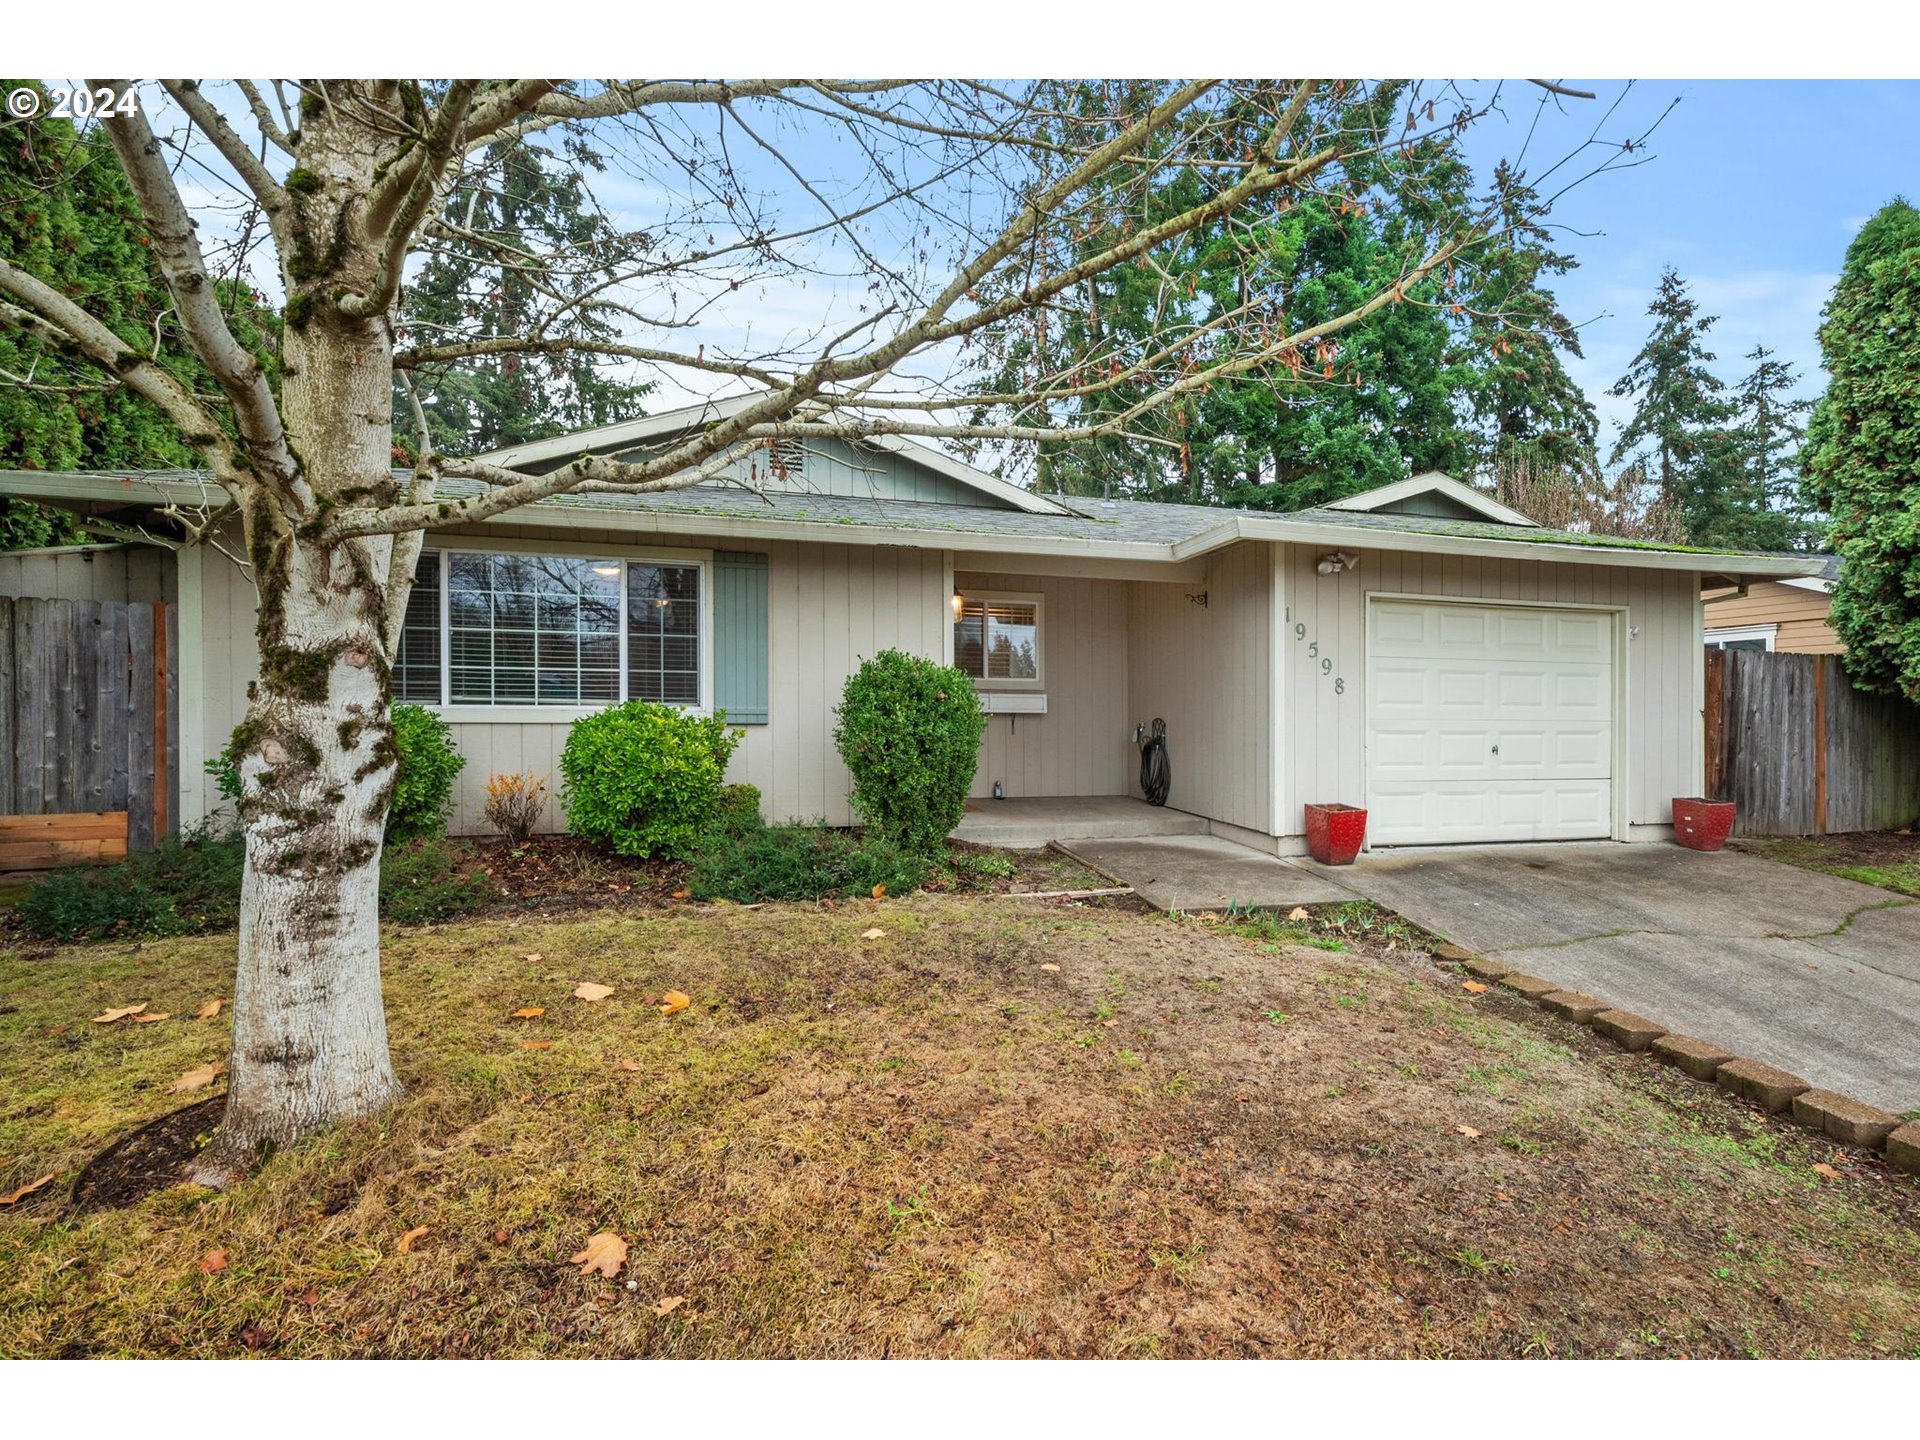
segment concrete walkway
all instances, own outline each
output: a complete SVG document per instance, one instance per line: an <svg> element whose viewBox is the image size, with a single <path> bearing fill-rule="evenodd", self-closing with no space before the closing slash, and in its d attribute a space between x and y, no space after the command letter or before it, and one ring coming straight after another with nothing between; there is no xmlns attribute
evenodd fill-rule
<svg viewBox="0 0 1920 1440"><path fill-rule="evenodd" d="M1354 891L1332 879L1273 856L1218 837L1197 835L1154 838L1071 840L1061 844L1069 853L1133 886L1140 896L1159 909L1192 912L1217 911L1237 906L1284 910L1296 906L1359 900Z"/></svg>
<svg viewBox="0 0 1920 1440"><path fill-rule="evenodd" d="M1898 1113L1920 1106L1920 904L1887 891L1733 852L1704 854L1669 845L1585 843L1385 852L1332 871L1298 861L1453 942L1797 1074L1813 1084Z"/></svg>
<svg viewBox="0 0 1920 1440"><path fill-rule="evenodd" d="M1041 848L1053 841L1083 838L1129 838L1208 834L1208 822L1199 816L1125 796L1075 796L969 800L961 824L951 833L954 840L1019 849Z"/></svg>

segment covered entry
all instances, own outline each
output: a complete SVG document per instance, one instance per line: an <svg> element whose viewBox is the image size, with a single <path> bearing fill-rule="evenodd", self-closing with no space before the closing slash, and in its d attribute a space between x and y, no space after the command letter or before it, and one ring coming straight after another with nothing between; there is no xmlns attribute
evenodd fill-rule
<svg viewBox="0 0 1920 1440"><path fill-rule="evenodd" d="M1370 844L1387 845L1606 838L1615 834L1616 736L1619 731L1615 611L1590 607L1541 607L1371 596L1367 616L1368 681L1366 754Z"/></svg>

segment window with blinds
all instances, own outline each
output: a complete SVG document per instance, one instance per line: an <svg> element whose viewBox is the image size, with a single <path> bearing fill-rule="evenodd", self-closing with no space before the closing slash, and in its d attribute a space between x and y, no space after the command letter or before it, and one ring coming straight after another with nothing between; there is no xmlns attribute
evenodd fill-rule
<svg viewBox="0 0 1920 1440"><path fill-rule="evenodd" d="M1041 681L1040 628L1040 596L956 595L954 611L954 651L956 668L982 684L1036 685Z"/></svg>

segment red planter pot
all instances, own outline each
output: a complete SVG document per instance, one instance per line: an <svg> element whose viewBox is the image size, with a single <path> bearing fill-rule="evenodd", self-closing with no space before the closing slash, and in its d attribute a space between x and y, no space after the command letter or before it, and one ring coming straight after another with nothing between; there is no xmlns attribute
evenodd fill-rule
<svg viewBox="0 0 1920 1440"><path fill-rule="evenodd" d="M1304 807L1306 838L1311 855L1319 864L1344 865L1352 863L1364 841L1367 813L1365 809L1339 804L1308 804Z"/></svg>
<svg viewBox="0 0 1920 1440"><path fill-rule="evenodd" d="M1695 797L1675 797L1672 802L1672 816L1676 843L1684 847L1701 851L1719 851L1729 838L1735 815L1735 803L1730 801L1716 801Z"/></svg>

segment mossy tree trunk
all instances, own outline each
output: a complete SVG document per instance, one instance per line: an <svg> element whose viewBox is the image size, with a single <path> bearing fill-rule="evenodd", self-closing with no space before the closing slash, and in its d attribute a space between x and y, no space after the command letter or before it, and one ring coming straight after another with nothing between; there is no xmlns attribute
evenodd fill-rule
<svg viewBox="0 0 1920 1440"><path fill-rule="evenodd" d="M397 539L384 535L338 538L325 534L325 518L342 503L393 503L392 342L387 317L349 314L336 297L373 291L381 252L357 218L378 157L360 125L338 125L325 107L310 107L304 125L302 178L281 221L292 241L282 249L288 304L280 404L289 443L313 500L302 507L262 494L243 513L245 544L258 599L256 630L261 669L232 749L242 782L240 816L246 843L227 1113L199 1176L216 1184L241 1172L266 1145L288 1143L381 1110L401 1092L389 1055L380 973L378 882L384 828L397 770L391 726L388 615L405 604L391 565Z"/></svg>

